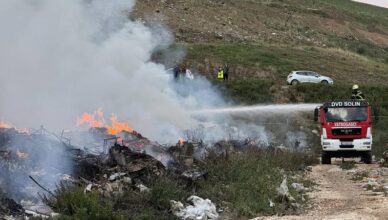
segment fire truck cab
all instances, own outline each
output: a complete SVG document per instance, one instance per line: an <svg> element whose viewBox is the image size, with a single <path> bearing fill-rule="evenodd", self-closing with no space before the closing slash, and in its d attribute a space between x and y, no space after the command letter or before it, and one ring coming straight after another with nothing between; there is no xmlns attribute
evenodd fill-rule
<svg viewBox="0 0 388 220"><path fill-rule="evenodd" d="M321 139L322 153L321 158L322 164L331 164L331 157L361 157L362 162L369 164L372 162L371 154L372 146L372 118L373 116L372 109L368 102L364 100L346 100L344 101L330 101L315 109L314 116L315 121L319 121L321 128Z"/></svg>

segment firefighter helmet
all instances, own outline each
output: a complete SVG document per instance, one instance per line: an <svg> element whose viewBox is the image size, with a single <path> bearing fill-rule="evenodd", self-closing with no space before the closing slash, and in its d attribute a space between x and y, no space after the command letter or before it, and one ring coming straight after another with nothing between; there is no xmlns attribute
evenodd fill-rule
<svg viewBox="0 0 388 220"><path fill-rule="evenodd" d="M355 90L359 89L359 87L356 83L355 85L353 85L352 89Z"/></svg>

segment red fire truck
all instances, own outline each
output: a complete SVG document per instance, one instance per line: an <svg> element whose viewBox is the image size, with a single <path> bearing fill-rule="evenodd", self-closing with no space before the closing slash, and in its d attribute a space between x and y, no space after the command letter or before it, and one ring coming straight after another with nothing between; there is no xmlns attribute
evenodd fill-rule
<svg viewBox="0 0 388 220"><path fill-rule="evenodd" d="M315 109L314 116L315 121L319 120L321 127L322 164L331 164L331 157L361 157L361 160L365 163L371 163L372 135L372 118L373 116L372 109L368 102L363 100L346 100L344 101L330 101Z"/></svg>

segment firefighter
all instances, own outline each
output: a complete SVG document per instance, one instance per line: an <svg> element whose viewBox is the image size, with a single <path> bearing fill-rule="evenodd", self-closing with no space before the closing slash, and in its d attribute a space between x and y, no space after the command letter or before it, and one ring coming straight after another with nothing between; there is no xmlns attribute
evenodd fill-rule
<svg viewBox="0 0 388 220"><path fill-rule="evenodd" d="M224 81L226 81L228 80L229 72L229 68L228 64L225 64L224 67L223 72L224 70L224 79L223 77Z"/></svg>
<svg viewBox="0 0 388 220"><path fill-rule="evenodd" d="M180 73L183 79L186 75L187 68L186 64L182 64L180 68Z"/></svg>
<svg viewBox="0 0 388 220"><path fill-rule="evenodd" d="M180 72L180 68L179 65L176 65L173 70L174 72L174 78L177 80L179 77Z"/></svg>
<svg viewBox="0 0 388 220"><path fill-rule="evenodd" d="M220 67L217 74L217 79L224 79L224 71L222 67Z"/></svg>
<svg viewBox="0 0 388 220"><path fill-rule="evenodd" d="M353 99L364 100L365 98L364 94L359 90L359 87L356 83L354 86L353 84L352 91L353 89L351 99Z"/></svg>
<svg viewBox="0 0 388 220"><path fill-rule="evenodd" d="M194 79L194 77L192 73L189 69L186 69L186 78L192 80Z"/></svg>

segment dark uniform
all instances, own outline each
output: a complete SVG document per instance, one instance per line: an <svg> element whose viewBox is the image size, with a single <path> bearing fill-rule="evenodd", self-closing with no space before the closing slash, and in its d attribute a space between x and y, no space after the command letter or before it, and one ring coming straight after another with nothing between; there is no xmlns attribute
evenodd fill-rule
<svg viewBox="0 0 388 220"><path fill-rule="evenodd" d="M173 72L174 70L174 78L177 79L179 78L180 70L179 66L177 66L179 65L175 66Z"/></svg>
<svg viewBox="0 0 388 220"><path fill-rule="evenodd" d="M223 73L223 77L224 81L227 80L228 80L229 72L229 67L227 64L224 66Z"/></svg>
<svg viewBox="0 0 388 220"><path fill-rule="evenodd" d="M351 98L352 99L364 100L365 98L364 94L359 90L357 89L355 90L353 90Z"/></svg>

